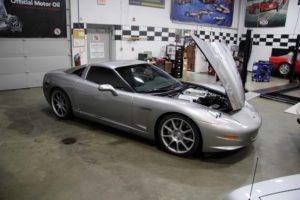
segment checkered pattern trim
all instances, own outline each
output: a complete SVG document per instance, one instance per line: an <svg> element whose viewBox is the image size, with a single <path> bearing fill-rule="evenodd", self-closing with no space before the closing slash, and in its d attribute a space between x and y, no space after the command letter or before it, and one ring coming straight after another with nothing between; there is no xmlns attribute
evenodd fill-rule
<svg viewBox="0 0 300 200"><path fill-rule="evenodd" d="M160 41L175 42L175 29L170 28L142 26L133 26L119 25L115 25L114 32L114 36L115 40L124 40L125 37L135 37L139 36L141 38L145 38L145 40L150 41Z"/></svg>
<svg viewBox="0 0 300 200"><path fill-rule="evenodd" d="M282 47L286 47L295 46L296 44L297 35L291 34L255 34L252 36L253 40L253 45L262 46L267 46ZM243 33L239 41L247 39L246 38L246 35L244 34Z"/></svg>
<svg viewBox="0 0 300 200"><path fill-rule="evenodd" d="M140 26L115 25L114 32L114 36L115 40L126 40L123 38L138 37L143 38L148 41L164 41L171 42L171 43L175 42L175 30L176 29L172 28L152 27ZM190 33L188 32L194 31L195 36L196 35L202 39L209 42L216 41L224 41L228 44L237 44L237 33L223 32L206 31L198 30L199 31L193 30L186 30L185 28L184 33Z"/></svg>
<svg viewBox="0 0 300 200"><path fill-rule="evenodd" d="M200 30L196 31L195 29L194 33L196 36L203 40L207 42L219 41L220 42L226 42L226 44L233 44L231 45L237 44L237 41L238 37L237 33L222 32L206 31ZM183 32L190 32L190 30L186 30Z"/></svg>

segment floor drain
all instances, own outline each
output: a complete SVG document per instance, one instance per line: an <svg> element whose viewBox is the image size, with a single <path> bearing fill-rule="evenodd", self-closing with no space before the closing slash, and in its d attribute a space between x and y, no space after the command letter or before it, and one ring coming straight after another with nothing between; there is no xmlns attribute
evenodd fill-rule
<svg viewBox="0 0 300 200"><path fill-rule="evenodd" d="M67 137L69 138L64 138L62 141L62 143L66 145L70 145L76 143L76 139L71 137Z"/></svg>

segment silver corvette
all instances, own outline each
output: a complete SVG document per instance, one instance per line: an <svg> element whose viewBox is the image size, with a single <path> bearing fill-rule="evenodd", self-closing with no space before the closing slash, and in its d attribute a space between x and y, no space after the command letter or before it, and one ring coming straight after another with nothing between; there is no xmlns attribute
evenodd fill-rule
<svg viewBox="0 0 300 200"><path fill-rule="evenodd" d="M197 45L218 74L223 86L204 84L193 84L176 80L168 74L153 65L140 61L115 61L86 65L65 70L57 70L49 72L45 75L43 83L44 95L51 106L56 116L64 119L72 115L92 120L136 134L156 141L168 152L182 156L188 156L199 150L206 152L215 152L239 149L248 145L255 140L261 125L261 118L252 106L246 101L240 77L230 52L225 45L217 42L207 43L193 36Z"/></svg>

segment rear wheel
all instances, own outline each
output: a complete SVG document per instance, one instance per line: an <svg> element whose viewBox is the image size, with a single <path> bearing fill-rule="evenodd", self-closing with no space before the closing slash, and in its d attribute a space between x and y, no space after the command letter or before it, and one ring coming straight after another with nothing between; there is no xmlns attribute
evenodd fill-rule
<svg viewBox="0 0 300 200"><path fill-rule="evenodd" d="M172 114L164 117L160 122L158 128L158 138L159 142L164 149L168 152L180 156L187 156L191 155L197 151L201 147L200 140L200 134L196 126L193 121L186 117L178 114Z"/></svg>
<svg viewBox="0 0 300 200"><path fill-rule="evenodd" d="M72 113L71 104L69 99L66 93L59 89L56 89L52 92L51 97L51 105L54 112L57 117L62 119L66 119L70 117Z"/></svg>
<svg viewBox="0 0 300 200"><path fill-rule="evenodd" d="M280 74L281 75L285 77L289 75L291 70L291 67L289 63L281 63L278 68L278 70Z"/></svg>

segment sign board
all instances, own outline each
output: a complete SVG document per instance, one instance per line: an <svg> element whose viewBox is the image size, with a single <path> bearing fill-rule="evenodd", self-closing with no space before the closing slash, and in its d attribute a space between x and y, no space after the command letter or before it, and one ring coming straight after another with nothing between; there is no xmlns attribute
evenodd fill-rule
<svg viewBox="0 0 300 200"><path fill-rule="evenodd" d="M66 7L65 0L0 0L0 37L9 37L32 38L61 38L67 36L66 25Z"/></svg>
<svg viewBox="0 0 300 200"><path fill-rule="evenodd" d="M73 35L72 33L73 43L73 47L84 47L85 45L85 30L83 29L73 29Z"/></svg>
<svg viewBox="0 0 300 200"><path fill-rule="evenodd" d="M90 43L90 58L92 59L99 58L103 58L105 57L104 50L104 43Z"/></svg>
<svg viewBox="0 0 300 200"><path fill-rule="evenodd" d="M97 0L97 4L100 5L105 5L106 4L106 0Z"/></svg>

